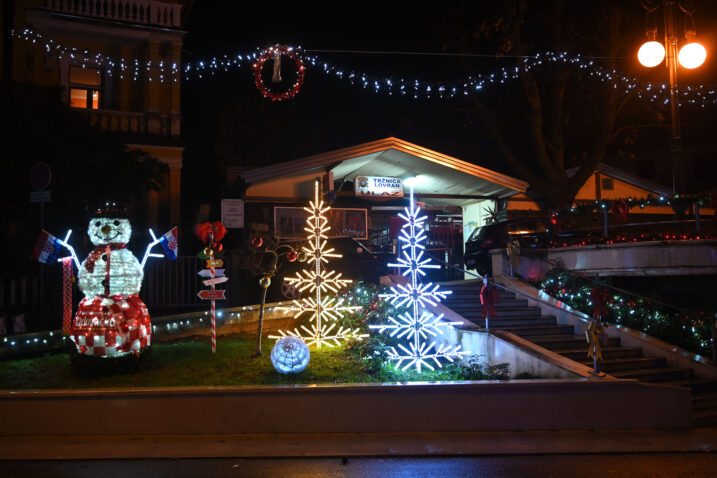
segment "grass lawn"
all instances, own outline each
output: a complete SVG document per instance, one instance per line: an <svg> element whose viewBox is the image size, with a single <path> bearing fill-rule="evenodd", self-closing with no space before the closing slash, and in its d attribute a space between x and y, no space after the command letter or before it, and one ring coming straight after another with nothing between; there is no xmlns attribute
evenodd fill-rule
<svg viewBox="0 0 717 478"><path fill-rule="evenodd" d="M0 390L57 389L76 389L193 386L221 386L242 385L380 382L397 381L450 380L459 379L456 366L446 367L438 371L419 374L413 371L398 372L388 365L373 373L366 371L361 359L349 354L346 346L312 349L310 363L304 371L298 374L282 375L275 371L269 357L274 340L265 340L262 346L264 355L255 358L255 336L244 335L218 337L217 354L212 356L208 337L196 337L173 343L154 344L151 348L151 353L143 357L140 364L132 357L117 359L91 359L89 365L86 360L73 370L70 354L64 353L33 358L0 362ZM98 370L93 366L100 361L103 366L106 360L125 360L124 365L111 372Z"/></svg>

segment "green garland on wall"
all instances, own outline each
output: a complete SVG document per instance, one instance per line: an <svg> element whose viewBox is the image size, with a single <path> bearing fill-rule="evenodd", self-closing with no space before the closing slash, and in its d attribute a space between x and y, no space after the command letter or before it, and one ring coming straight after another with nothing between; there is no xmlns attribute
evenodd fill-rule
<svg viewBox="0 0 717 478"><path fill-rule="evenodd" d="M605 306L607 313L603 318L605 322L622 325L703 356L710 357L712 340L711 327L711 314L705 311L697 312L680 311L645 299L609 290ZM586 314L592 315L594 308L592 300L593 280L576 276L561 268L555 268L547 273L545 277L538 285L545 293Z"/></svg>

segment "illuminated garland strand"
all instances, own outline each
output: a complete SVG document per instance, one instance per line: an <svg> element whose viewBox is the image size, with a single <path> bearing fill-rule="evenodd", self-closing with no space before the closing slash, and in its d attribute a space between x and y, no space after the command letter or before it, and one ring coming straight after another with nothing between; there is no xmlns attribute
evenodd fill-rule
<svg viewBox="0 0 717 478"><path fill-rule="evenodd" d="M623 75L614 70L608 71L596 65L594 60L577 55L571 56L566 53L546 52L522 59L519 64L511 67L503 67L492 73L470 76L462 80L450 82L434 82L393 77L384 75L378 76L337 67L326 62L314 55L304 55L308 64L318 69L326 76L339 79L379 94L406 96L414 99L435 97L448 99L481 93L487 87L501 84L517 79L520 74L549 63L570 65L578 69L587 71L590 76L621 90L624 94L635 93L637 97L655 103L670 104L670 87L664 83L641 83L636 78ZM75 62L103 69L110 75L119 74L120 78L131 75L133 80L138 80L141 73L145 73L149 82L155 77L161 82L170 81L177 82L180 74L187 80L193 77L201 79L207 74L211 75L251 66L264 51L260 49L248 54L225 55L192 63L160 62L154 63L150 60L128 59L114 59L103 54L66 46L31 29L27 28L20 32L12 31L16 38L36 44L43 44L46 52L61 58L66 57ZM703 107L717 103L717 86L709 85L682 86L676 90L681 104L691 104ZM301 46L295 50L301 52Z"/></svg>

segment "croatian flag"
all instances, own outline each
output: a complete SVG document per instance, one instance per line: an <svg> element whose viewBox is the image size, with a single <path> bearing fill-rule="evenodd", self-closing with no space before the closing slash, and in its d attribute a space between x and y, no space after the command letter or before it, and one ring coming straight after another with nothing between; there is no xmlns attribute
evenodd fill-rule
<svg viewBox="0 0 717 478"><path fill-rule="evenodd" d="M160 238L160 243L167 257L173 260L176 260L178 251L178 230L176 226Z"/></svg>
<svg viewBox="0 0 717 478"><path fill-rule="evenodd" d="M45 264L52 264L56 263L61 250L60 241L55 237L43 229L40 234L35 245L31 258Z"/></svg>

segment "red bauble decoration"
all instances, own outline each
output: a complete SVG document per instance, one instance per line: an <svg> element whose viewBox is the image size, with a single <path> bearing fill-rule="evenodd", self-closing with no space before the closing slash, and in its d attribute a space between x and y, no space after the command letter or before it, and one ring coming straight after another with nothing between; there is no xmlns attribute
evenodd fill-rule
<svg viewBox="0 0 717 478"><path fill-rule="evenodd" d="M264 51L253 65L255 82L257 88L265 97L269 98L273 101L278 101L291 98L297 94L304 81L305 69L303 62L293 48L285 46L275 46ZM277 55L286 55L294 60L297 70L297 80L289 91L281 93L274 93L268 90L261 76L262 70L265 62Z"/></svg>
<svg viewBox="0 0 717 478"><path fill-rule="evenodd" d="M295 262L298 256L296 252L292 251L288 253L287 253L286 257L289 262Z"/></svg>
<svg viewBox="0 0 717 478"><path fill-rule="evenodd" d="M256 248L258 248L262 246L263 242L263 238L260 236L254 236L251 241L252 246Z"/></svg>

